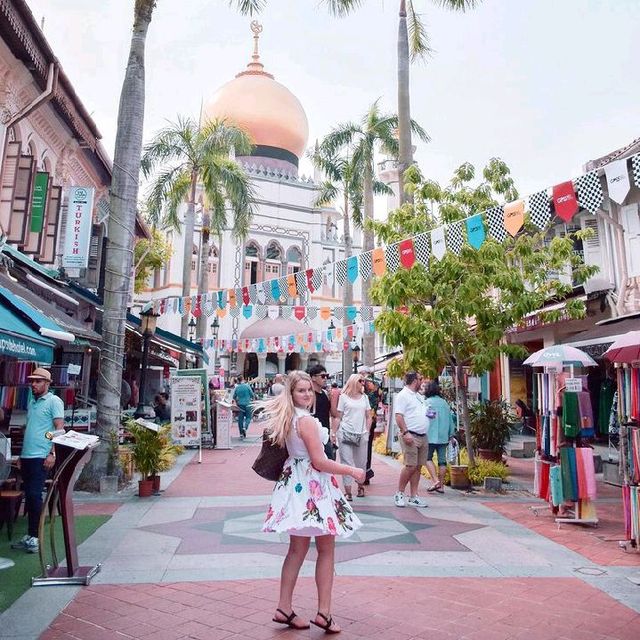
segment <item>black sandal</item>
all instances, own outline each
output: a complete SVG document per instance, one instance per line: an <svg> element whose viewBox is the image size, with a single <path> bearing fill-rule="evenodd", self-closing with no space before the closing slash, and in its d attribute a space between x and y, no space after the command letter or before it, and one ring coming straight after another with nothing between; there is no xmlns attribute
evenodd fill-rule
<svg viewBox="0 0 640 640"><path fill-rule="evenodd" d="M278 608L275 612L282 614L285 618L284 620L280 620L274 617L272 620L274 622L285 625L293 629L302 630L309 629L311 625L300 626L293 624L293 620L298 617L296 613L292 610L291 614L287 615L284 611Z"/></svg>
<svg viewBox="0 0 640 640"><path fill-rule="evenodd" d="M326 634L337 634L341 632L341 628L336 630L330 628L333 626L334 622L331 616L327 616L324 614L318 611L317 616L321 617L327 623L323 625L319 623L314 620L310 620L311 623L320 628L324 630Z"/></svg>

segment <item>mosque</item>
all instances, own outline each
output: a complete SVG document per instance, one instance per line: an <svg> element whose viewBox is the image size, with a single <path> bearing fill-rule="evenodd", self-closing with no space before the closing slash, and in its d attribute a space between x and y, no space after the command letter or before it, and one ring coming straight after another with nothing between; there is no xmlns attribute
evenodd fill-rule
<svg viewBox="0 0 640 640"><path fill-rule="evenodd" d="M227 229L220 240L212 237L207 268L210 291L225 288L240 287L285 276L308 268L336 262L345 256L341 230L342 213L335 208L314 206L321 175L306 177L299 174L299 162L306 152L308 141L308 122L303 106L294 94L265 69L259 55L259 38L262 27L255 21L250 24L254 35L254 53L246 68L217 90L203 108L203 120L225 118L240 126L248 132L255 146L251 156L236 158L250 177L256 196L256 211L247 237L238 243ZM223 351L214 355L216 374L221 367L227 375L236 373L259 378L298 368L305 368L314 361L323 363L329 372L342 370L342 353L227 353ZM295 319L283 309L278 318L233 317L229 313L219 319L219 339L247 339L298 334L312 330L326 330L333 321L337 327L343 324L336 319L305 319L305 324ZM173 247L172 259L155 276L147 295L152 299L181 295L184 242L180 233L170 231L168 235ZM287 300L287 305L341 306L343 297L342 287L333 282L325 282L313 294ZM193 245L191 294L197 294L200 230L197 219ZM158 326L175 333L180 331L181 315L169 313L158 318ZM362 242L360 230L352 231L354 253L361 251ZM359 305L360 291L358 283L354 287L354 304ZM385 171L386 180L393 181L393 172ZM207 338L212 337L212 329L207 327Z"/></svg>

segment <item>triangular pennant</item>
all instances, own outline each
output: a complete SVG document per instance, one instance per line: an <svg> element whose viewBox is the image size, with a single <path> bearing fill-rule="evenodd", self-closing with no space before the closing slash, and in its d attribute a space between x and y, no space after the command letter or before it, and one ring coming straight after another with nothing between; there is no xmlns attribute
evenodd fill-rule
<svg viewBox="0 0 640 640"><path fill-rule="evenodd" d="M267 307L263 305L258 305L254 307L254 313L255 317L259 320L261 320L265 318L267 314Z"/></svg>
<svg viewBox="0 0 640 640"><path fill-rule="evenodd" d="M203 308L205 313L207 317L209 317L219 308L216 302L214 305L213 299L208 299L205 303ZM221 308L226 310L227 306L226 305Z"/></svg>
<svg viewBox="0 0 640 640"><path fill-rule="evenodd" d="M389 271L393 273L399 268L400 264L399 252L398 247L398 243L394 243L386 247L385 254L386 264Z"/></svg>
<svg viewBox="0 0 640 640"><path fill-rule="evenodd" d="M444 256L446 252L445 230L445 226L441 226L431 231L431 240L432 254L437 260L441 260Z"/></svg>
<svg viewBox="0 0 640 640"><path fill-rule="evenodd" d="M237 306L237 302L236 293L234 289L228 289L228 298L229 304L232 308L233 307Z"/></svg>
<svg viewBox="0 0 640 640"><path fill-rule="evenodd" d="M251 300L250 299L249 290L246 286L241 289L241 298L244 305L246 305L250 304Z"/></svg>
<svg viewBox="0 0 640 640"><path fill-rule="evenodd" d="M587 210L591 213L595 215L599 209L603 202L604 196L600 180L596 170L584 175L578 177L575 182L578 195L578 201L581 207Z"/></svg>
<svg viewBox="0 0 640 640"><path fill-rule="evenodd" d="M294 308L294 316L297 320L301 320L305 319L306 311L304 306L297 306L295 307Z"/></svg>
<svg viewBox="0 0 640 640"><path fill-rule="evenodd" d="M269 306L268 309L268 317L271 319L275 319L279 317L280 313L280 307L278 306Z"/></svg>
<svg viewBox="0 0 640 640"><path fill-rule="evenodd" d="M344 307L335 307L333 311L334 317L338 320L342 320L344 317Z"/></svg>
<svg viewBox="0 0 640 640"><path fill-rule="evenodd" d="M557 215L567 223L577 212L579 208L572 181L566 181L552 187L552 196L555 210Z"/></svg>
<svg viewBox="0 0 640 640"><path fill-rule="evenodd" d="M361 319L365 322L367 322L373 319L373 308L370 306L362 306L360 310L361 315Z"/></svg>
<svg viewBox="0 0 640 640"><path fill-rule="evenodd" d="M305 273L306 277L306 282L307 288L311 294L312 293L316 290L316 288L314 284L314 269L308 269Z"/></svg>
<svg viewBox="0 0 640 640"><path fill-rule="evenodd" d="M270 281L271 289L271 295L274 302L279 302L281 294L280 288L280 284L278 279L274 279Z"/></svg>
<svg viewBox="0 0 640 640"><path fill-rule="evenodd" d="M372 270L372 251L368 251L360 254L359 266L360 270L360 275L363 280L367 280L371 278Z"/></svg>
<svg viewBox="0 0 640 640"><path fill-rule="evenodd" d="M352 322L356 319L357 313L357 308L354 306L349 306L344 308L345 314L345 318L347 321Z"/></svg>
<svg viewBox="0 0 640 640"><path fill-rule="evenodd" d="M340 260L335 265L335 272L337 281L340 286L344 286L346 282L347 274L347 260Z"/></svg>
<svg viewBox="0 0 640 640"><path fill-rule="evenodd" d="M297 292L299 296L303 296L307 290L306 275L304 271L300 271L295 274L296 286Z"/></svg>
<svg viewBox="0 0 640 640"><path fill-rule="evenodd" d="M313 269L312 281L313 289L314 291L318 291L322 286L323 280L323 273L322 269Z"/></svg>
<svg viewBox="0 0 640 640"><path fill-rule="evenodd" d="M320 307L320 315L321 319L326 321L327 320L331 317L331 311L330 307Z"/></svg>
<svg viewBox="0 0 640 640"><path fill-rule="evenodd" d="M542 190L529 196L529 211L532 223L540 229L544 229L548 224L551 217L551 212L549 196L546 190Z"/></svg>
<svg viewBox="0 0 640 640"><path fill-rule="evenodd" d="M509 234L514 238L524 225L524 220L525 204L523 200L518 200L513 202L506 204L504 208L504 225Z"/></svg>
<svg viewBox="0 0 640 640"><path fill-rule="evenodd" d="M467 240L470 246L477 250L479 250L485 240L485 231L483 219L481 214L476 214L466 220Z"/></svg>
<svg viewBox="0 0 640 640"><path fill-rule="evenodd" d="M255 305L257 302L257 292L256 285L254 284L249 286L248 287L250 303Z"/></svg>
<svg viewBox="0 0 640 640"><path fill-rule="evenodd" d="M298 292L296 284L296 279L295 274L290 274L286 276L286 278L288 295L293 298L297 297Z"/></svg>
<svg viewBox="0 0 640 640"><path fill-rule="evenodd" d="M632 164L632 170L634 182L636 187L640 188L640 154L635 154L637 155L632 156L631 160Z"/></svg>
<svg viewBox="0 0 640 640"><path fill-rule="evenodd" d="M507 236L506 230L504 224L504 213L503 206L495 206L490 208L485 212L489 233L495 240L501 243L505 241Z"/></svg>
<svg viewBox="0 0 640 640"><path fill-rule="evenodd" d="M309 320L314 320L317 316L318 312L318 308L316 307L307 307L306 311L306 315Z"/></svg>
<svg viewBox="0 0 640 640"><path fill-rule="evenodd" d="M619 204L623 204L630 189L629 175L627 169L627 163L626 159L617 160L606 165L604 168L609 197L615 202Z"/></svg>
<svg viewBox="0 0 640 640"><path fill-rule="evenodd" d="M247 319L251 318L253 314L253 306L251 305L245 305L242 310L242 312L243 316Z"/></svg>
<svg viewBox="0 0 640 640"><path fill-rule="evenodd" d="M236 306L230 308L230 313L231 317L235 318L239 318L239 317L241 313L242 306Z"/></svg>
<svg viewBox="0 0 640 640"><path fill-rule="evenodd" d="M335 265L332 263L328 263L324 265L323 270L324 282L328 287L333 287L335 279Z"/></svg>
<svg viewBox="0 0 640 640"><path fill-rule="evenodd" d="M464 241L464 238L462 230L462 221L457 221L450 224L446 227L446 242L448 249L456 255L460 255Z"/></svg>
<svg viewBox="0 0 640 640"><path fill-rule="evenodd" d="M358 256L350 256L346 262L347 274L347 278L349 282L353 284L357 279L359 274L358 271Z"/></svg>
<svg viewBox="0 0 640 640"><path fill-rule="evenodd" d="M400 261L401 265L406 269L410 269L413 265L416 259L413 240L411 238L401 241L398 245L398 249Z"/></svg>
<svg viewBox="0 0 640 640"><path fill-rule="evenodd" d="M386 255L384 249L380 247L373 249L371 254L372 262L372 271L376 276L381 277L385 273L387 269L386 262Z"/></svg>
<svg viewBox="0 0 640 640"><path fill-rule="evenodd" d="M428 267L430 254L430 233L421 233L414 237L414 249L417 260L426 267Z"/></svg>
<svg viewBox="0 0 640 640"><path fill-rule="evenodd" d="M256 295L256 300L257 304L264 305L266 301L265 285L262 282L255 285Z"/></svg>
<svg viewBox="0 0 640 640"><path fill-rule="evenodd" d="M289 306L285 306L281 307L281 317L285 319L291 319L292 313L292 308Z"/></svg>
<svg viewBox="0 0 640 640"><path fill-rule="evenodd" d="M202 314L202 308L201 304L202 302L202 298L201 294L196 296L192 297L192 315L198 319Z"/></svg>

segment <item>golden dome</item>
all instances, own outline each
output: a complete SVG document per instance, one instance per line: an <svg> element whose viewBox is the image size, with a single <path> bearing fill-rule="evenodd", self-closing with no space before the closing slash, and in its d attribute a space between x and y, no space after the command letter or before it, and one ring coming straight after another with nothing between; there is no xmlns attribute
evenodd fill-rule
<svg viewBox="0 0 640 640"><path fill-rule="evenodd" d="M308 136L308 121L304 110L299 100L286 87L275 80L273 76L265 71L258 54L258 37L262 28L255 20L251 24L255 42L252 60L247 66L246 70L240 73L232 80L221 87L205 105L203 112L203 120L210 120L226 118L247 131L257 148L253 155L262 156L260 147L269 147L275 150L284 150L294 155L297 160L302 156L306 147Z"/></svg>

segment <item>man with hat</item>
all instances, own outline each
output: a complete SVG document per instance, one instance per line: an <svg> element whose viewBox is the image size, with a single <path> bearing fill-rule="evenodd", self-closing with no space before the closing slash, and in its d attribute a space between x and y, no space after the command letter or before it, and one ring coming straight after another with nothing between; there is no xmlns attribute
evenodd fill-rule
<svg viewBox="0 0 640 640"><path fill-rule="evenodd" d="M49 391L51 380L51 373L43 368L36 368L29 377L32 395L28 405L27 419L19 465L21 470L25 495L25 502L28 519L28 533L12 548L21 548L30 553L37 553L39 549L38 530L42 504L42 496L48 471L55 465L55 455L51 441L46 435L51 432L64 428L64 406L62 400Z"/></svg>

